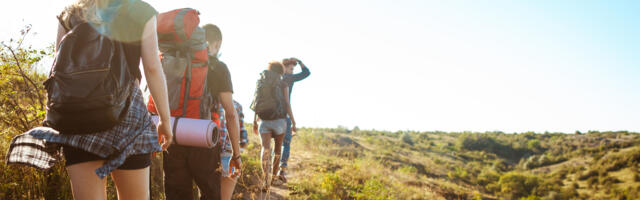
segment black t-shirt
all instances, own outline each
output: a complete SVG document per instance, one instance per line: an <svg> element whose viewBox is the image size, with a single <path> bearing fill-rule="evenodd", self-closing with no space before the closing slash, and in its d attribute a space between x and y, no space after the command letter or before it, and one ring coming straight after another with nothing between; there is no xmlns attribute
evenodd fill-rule
<svg viewBox="0 0 640 200"><path fill-rule="evenodd" d="M142 35L146 22L158 13L154 8L144 1L138 0L116 0L110 2L106 8L100 10L107 22L105 31L103 34L108 36L111 40L121 42L123 45L127 64L133 76L140 81L141 77L140 65L141 53L141 43ZM68 30L79 23L83 22L79 17L82 11L77 10L73 10L71 14L63 11L59 17L63 26Z"/></svg>
<svg viewBox="0 0 640 200"><path fill-rule="evenodd" d="M225 63L221 62L216 58L210 55L209 60L209 68L212 69L208 74L207 81L207 87L216 100L216 102L219 102L218 99L219 94L223 92L229 92L233 93L233 88L230 73L228 68Z"/></svg>

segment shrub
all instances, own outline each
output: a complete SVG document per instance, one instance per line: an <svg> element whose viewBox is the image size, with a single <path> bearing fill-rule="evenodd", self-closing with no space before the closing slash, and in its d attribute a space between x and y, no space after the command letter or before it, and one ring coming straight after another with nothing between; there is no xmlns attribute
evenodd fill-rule
<svg viewBox="0 0 640 200"><path fill-rule="evenodd" d="M521 148L518 143L514 143L513 142L514 146L509 145L505 145L501 143L492 136L485 134L462 134L458 139L456 144L457 149L463 150L476 151L483 151L488 153L492 153L501 157L514 161L516 161L525 156L530 155L531 151L525 148Z"/></svg>
<svg viewBox="0 0 640 200"><path fill-rule="evenodd" d="M590 178L598 175L598 171L594 170L590 170L588 171L586 172L588 173L583 174L578 177L578 180L586 180Z"/></svg>
<svg viewBox="0 0 640 200"><path fill-rule="evenodd" d="M448 177L451 179L466 179L468 176L468 174L466 170L462 167L457 167L456 166L455 171L452 171L448 172Z"/></svg>
<svg viewBox="0 0 640 200"><path fill-rule="evenodd" d="M536 139L531 139L533 140L529 140L527 144L527 147L531 150L535 152L537 152L541 150L541 147L540 140Z"/></svg>
<svg viewBox="0 0 640 200"><path fill-rule="evenodd" d="M522 197L518 199L520 200L542 200L541 198L535 195L530 195L526 197Z"/></svg>
<svg viewBox="0 0 640 200"><path fill-rule="evenodd" d="M402 136L402 141L407 144L410 145L414 145L414 143L410 134L405 132Z"/></svg>
<svg viewBox="0 0 640 200"><path fill-rule="evenodd" d="M354 194L352 195L357 199L374 199L379 200L394 199L391 191L388 186L383 183L383 182L376 178L373 178L366 180L362 189Z"/></svg>
<svg viewBox="0 0 640 200"><path fill-rule="evenodd" d="M490 170L483 170L478 176L477 180L477 184L481 185L482 186L487 186L488 184L498 182L500 178L499 174L497 172Z"/></svg>
<svg viewBox="0 0 640 200"><path fill-rule="evenodd" d="M501 194L505 196L508 199L517 199L522 197L526 197L530 196L538 185L540 181L538 177L530 175L517 172L510 172L501 176L499 180L500 190Z"/></svg>

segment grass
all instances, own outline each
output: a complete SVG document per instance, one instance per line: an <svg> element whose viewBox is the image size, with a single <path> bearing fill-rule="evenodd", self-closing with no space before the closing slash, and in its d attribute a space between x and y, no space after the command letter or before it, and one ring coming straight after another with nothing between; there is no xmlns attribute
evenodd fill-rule
<svg viewBox="0 0 640 200"><path fill-rule="evenodd" d="M577 135L554 135L490 134L482 137L493 137L493 143L511 149L521 148L514 144L527 144L526 137L532 137L538 144L524 146L538 149L534 153L514 159L513 155L495 153L496 149L487 150L474 146L472 151L458 144L467 133L381 133L363 130L355 133L337 133L324 129L301 129L293 139L290 170L295 171L295 175L289 179L288 188L274 197L294 199L517 199L521 198L572 199L632 199L640 197L636 191L640 188L640 145L639 134L616 133ZM40 171L25 167L4 165L4 160L9 141L15 130L4 129L0 146L0 172L0 199L71 199L71 193L65 171L60 164L48 171ZM235 199L255 199L261 195L258 185L263 181L259 158L260 146L258 135L250 134L250 144L242 156L244 169L236 187ZM162 177L162 156L154 157L151 171L153 199L164 199ZM109 180L108 193L110 200L115 198L115 189ZM521 186L525 188L522 193L512 192ZM531 160L538 162L535 166L524 164ZM560 156L565 159L559 161L553 160ZM555 145L562 140L563 146ZM517 150L524 153L528 150Z"/></svg>

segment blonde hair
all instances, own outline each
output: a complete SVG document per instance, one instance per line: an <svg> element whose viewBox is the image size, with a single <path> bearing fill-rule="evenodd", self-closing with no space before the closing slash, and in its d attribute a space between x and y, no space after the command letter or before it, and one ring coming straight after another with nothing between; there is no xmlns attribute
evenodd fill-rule
<svg viewBox="0 0 640 200"><path fill-rule="evenodd" d="M73 15L79 16L81 20L91 23L96 24L101 24L105 21L97 14L98 8L105 8L113 0L78 0L78 1L69 6L65 8L64 13L63 11L64 16L61 16L64 22L70 25L70 17Z"/></svg>

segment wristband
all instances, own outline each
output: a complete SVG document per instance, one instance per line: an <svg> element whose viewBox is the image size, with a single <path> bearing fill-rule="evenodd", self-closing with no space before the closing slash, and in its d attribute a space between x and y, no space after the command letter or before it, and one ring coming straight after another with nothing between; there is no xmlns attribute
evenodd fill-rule
<svg viewBox="0 0 640 200"><path fill-rule="evenodd" d="M236 160L242 157L239 155L232 157L232 160Z"/></svg>

